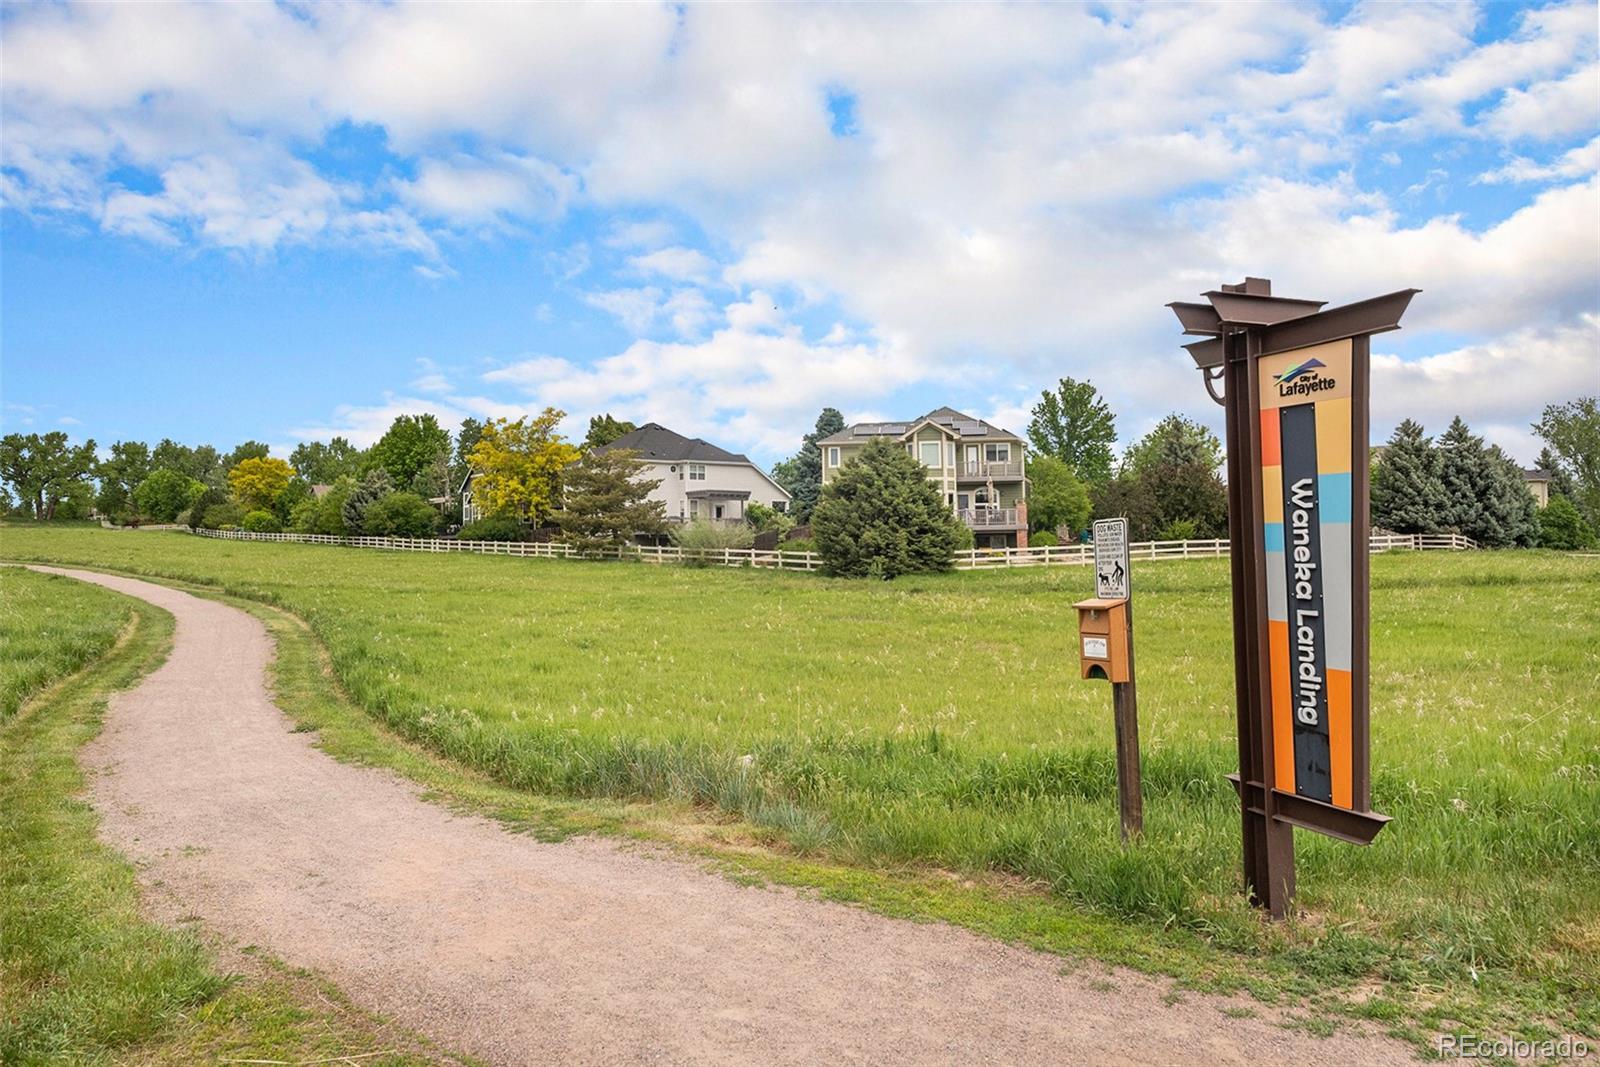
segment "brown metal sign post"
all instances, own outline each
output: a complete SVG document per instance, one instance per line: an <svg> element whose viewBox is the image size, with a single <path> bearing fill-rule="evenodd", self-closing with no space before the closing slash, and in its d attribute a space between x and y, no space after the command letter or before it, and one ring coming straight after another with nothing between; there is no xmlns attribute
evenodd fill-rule
<svg viewBox="0 0 1600 1067"><path fill-rule="evenodd" d="M1368 414L1371 334L1396 329L1416 289L1322 311L1325 302L1275 297L1266 279L1249 278L1204 294L1207 303L1170 303L1185 332L1212 338L1185 346L1205 376L1206 390L1225 408L1238 738L1241 771L1232 778L1241 800L1245 884L1254 902L1275 917L1285 916L1295 888L1293 827L1297 826L1358 844L1369 844L1389 819L1370 807Z"/></svg>

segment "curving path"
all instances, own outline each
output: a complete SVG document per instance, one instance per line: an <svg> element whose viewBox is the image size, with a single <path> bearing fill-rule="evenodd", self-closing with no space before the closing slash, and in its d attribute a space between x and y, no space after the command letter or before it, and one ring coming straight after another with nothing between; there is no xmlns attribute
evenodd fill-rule
<svg viewBox="0 0 1600 1067"><path fill-rule="evenodd" d="M40 566L147 600L173 613L178 626L171 658L133 690L114 696L103 733L85 751L104 835L135 862L160 914L198 917L223 934L324 974L357 1001L449 1046L499 1064L1000 1063L1153 1064L1391 1064L1413 1056L1409 1047L1378 1037L1313 1038L1264 1018L1226 1019L1217 999L1189 995L1181 1005L1164 1004L1165 984L1120 971L1113 982L1061 973L1063 961L941 925L899 921L781 890L743 887L676 859L593 838L546 844L422 801L415 786L387 772L344 765L322 754L271 702L264 682L272 647L263 624L236 609L147 582Z"/></svg>

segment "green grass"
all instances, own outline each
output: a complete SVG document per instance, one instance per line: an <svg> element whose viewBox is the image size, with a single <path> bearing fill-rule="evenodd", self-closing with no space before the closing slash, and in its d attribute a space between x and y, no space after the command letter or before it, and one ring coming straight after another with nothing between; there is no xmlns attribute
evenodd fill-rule
<svg viewBox="0 0 1600 1067"><path fill-rule="evenodd" d="M371 1054L360 1062L395 1065L435 1062L442 1056L414 1037L352 1006L334 989L307 972L288 968L257 952L204 943L198 928L169 929L142 919L133 868L95 839L95 816L81 797L84 781L75 759L77 748L97 732L106 692L130 685L164 658L173 631L170 614L76 581L2 568L0 582L7 618L0 667L8 680L25 668L38 693L0 731L0 1064L141 1062L183 1064L237 1058L297 1063L336 1055ZM85 658L76 652L97 644L98 661L78 674L68 672ZM109 639L99 637L106 619L118 622ZM53 642L73 651L50 654ZM55 665L54 675L44 674L41 662ZM222 960L235 974L219 973Z"/></svg>
<svg viewBox="0 0 1600 1067"><path fill-rule="evenodd" d="M0 568L0 655L0 725L10 718L22 703L58 679L73 672L109 649L130 618L130 602L66 579L52 580L14 568ZM38 595L39 590L48 590L48 595Z"/></svg>
<svg viewBox="0 0 1600 1067"><path fill-rule="evenodd" d="M1238 806L1222 775L1235 767L1227 574L1223 562L1142 564L1136 579L1147 839L1132 850L1117 845L1110 709L1105 686L1077 679L1071 603L1087 594L1087 572L1074 568L957 574L872 585L774 573L421 555L203 540L175 534L4 529L0 555L49 559L190 581L291 610L311 624L349 696L397 733L518 793L626 802L653 801L736 815L786 850L780 860L828 872L799 878L887 910L943 917L1018 939L1194 975L1265 975L1259 988L1313 996L1378 983L1386 995L1359 998L1360 1012L1403 1030L1446 1018L1600 1031L1600 853L1600 561L1546 553L1394 554L1374 560L1374 805L1396 820L1368 850L1298 834L1300 918L1271 929L1239 902ZM901 874L944 870L972 883L959 902Z"/></svg>

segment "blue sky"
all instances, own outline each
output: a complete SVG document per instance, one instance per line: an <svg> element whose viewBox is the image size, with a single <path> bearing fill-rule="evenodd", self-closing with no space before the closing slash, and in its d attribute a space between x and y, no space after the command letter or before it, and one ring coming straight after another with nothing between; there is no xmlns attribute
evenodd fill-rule
<svg viewBox="0 0 1600 1067"><path fill-rule="evenodd" d="M448 422L563 407L575 434L594 412L661 422L770 462L792 451L824 403L854 418L907 417L946 403L1021 430L1037 393L1065 374L1093 379L1114 403L1125 442L1170 410L1218 423L1163 304L1251 274L1273 277L1278 292L1342 302L1404 287L1423 288L1401 331L1375 344L1374 433L1409 415L1438 431L1456 412L1526 461L1538 450L1527 428L1544 406L1600 387L1600 90L1595 6L1585 4L866 6L5 5L0 210L0 419L6 431L60 429L99 440L269 441L277 449L338 433L367 444L400 412L432 411Z"/></svg>

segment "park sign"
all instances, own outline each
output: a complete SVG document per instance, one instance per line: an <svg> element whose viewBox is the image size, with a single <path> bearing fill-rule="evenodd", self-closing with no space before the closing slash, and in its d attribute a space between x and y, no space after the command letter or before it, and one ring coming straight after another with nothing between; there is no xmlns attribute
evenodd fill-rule
<svg viewBox="0 0 1600 1067"><path fill-rule="evenodd" d="M1371 335L1396 328L1416 289L1326 310L1322 301L1274 297L1266 279L1250 279L1203 294L1208 302L1170 304L1186 332L1211 338L1185 346L1204 375L1207 390L1225 409L1240 772L1233 779L1243 805L1245 884L1257 904L1282 917L1294 892L1293 826L1368 845L1389 819L1370 808L1368 418Z"/></svg>

